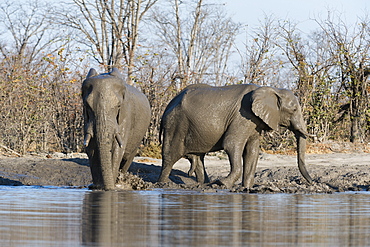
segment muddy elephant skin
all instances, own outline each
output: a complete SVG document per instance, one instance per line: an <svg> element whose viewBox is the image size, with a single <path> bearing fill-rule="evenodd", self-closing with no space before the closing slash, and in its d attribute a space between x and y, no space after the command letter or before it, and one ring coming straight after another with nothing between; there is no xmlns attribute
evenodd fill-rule
<svg viewBox="0 0 370 247"><path fill-rule="evenodd" d="M230 188L242 175L242 187L251 188L254 183L254 177L260 149L260 135L262 131L276 130L280 126L286 127L294 132L297 142L297 156L299 169L304 178L311 184L312 180L304 166L307 130L298 100L290 90L267 87L262 87L252 84L241 84L221 87L193 85L180 92L168 105L162 117L160 132L163 136L162 145L162 169L158 182L167 182L174 163L182 157L191 156L196 162L192 165L191 172L195 170L197 177L204 179L202 158L206 152L221 150L225 150L228 155L231 169L229 175L218 182ZM197 169L197 165L202 166Z"/></svg>
<svg viewBox="0 0 370 247"><path fill-rule="evenodd" d="M93 188L108 190L114 189L119 170L123 172L127 171L147 130L150 120L150 108L149 103L145 95L135 88L125 83L118 69L114 68L110 73L102 74L98 74L95 69L91 69L88 74L82 85L82 94L84 109L84 143L89 159L90 167L93 180Z"/></svg>

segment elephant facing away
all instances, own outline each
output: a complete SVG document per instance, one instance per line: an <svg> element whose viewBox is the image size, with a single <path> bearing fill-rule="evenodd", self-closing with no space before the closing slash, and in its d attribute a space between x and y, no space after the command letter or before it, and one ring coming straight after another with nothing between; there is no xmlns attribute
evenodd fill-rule
<svg viewBox="0 0 370 247"><path fill-rule="evenodd" d="M82 85L82 96L84 108L84 144L88 155L93 182L93 187L98 189L109 190L114 189L119 170L120 168L123 173L127 171L147 130L150 120L150 105L145 95L135 88L125 83L118 69L114 68L110 73L102 74L98 74L95 69L90 69L88 74Z"/></svg>
<svg viewBox="0 0 370 247"><path fill-rule="evenodd" d="M187 155L191 155L199 161L204 154L212 151L225 150L228 155L231 169L227 177L219 181L227 187L231 187L240 177L243 172L242 187L251 188L254 183L254 177L260 149L260 135L263 130L275 130L280 126L286 127L294 132L297 142L297 157L299 170L305 179L312 184L312 180L307 171L304 163L307 131L298 100L290 90L267 87L262 87L252 84L243 84L220 87L202 86L190 86L178 94L168 105L161 119L161 131L163 135L162 154L162 169L158 182L167 182L174 163ZM198 169L197 180L201 182L204 176L200 173L203 168L203 162L192 163L192 169ZM202 168L196 168L198 164Z"/></svg>

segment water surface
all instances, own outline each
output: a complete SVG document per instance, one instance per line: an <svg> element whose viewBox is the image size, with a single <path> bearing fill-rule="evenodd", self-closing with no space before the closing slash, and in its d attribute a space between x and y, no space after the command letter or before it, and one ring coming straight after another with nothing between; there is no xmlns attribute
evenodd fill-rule
<svg viewBox="0 0 370 247"><path fill-rule="evenodd" d="M249 246L370 246L370 193L347 193L302 195L286 194L266 194L199 193L188 191L176 191L166 190L107 192L65 188L19 187L0 186L0 240L2 246Z"/></svg>

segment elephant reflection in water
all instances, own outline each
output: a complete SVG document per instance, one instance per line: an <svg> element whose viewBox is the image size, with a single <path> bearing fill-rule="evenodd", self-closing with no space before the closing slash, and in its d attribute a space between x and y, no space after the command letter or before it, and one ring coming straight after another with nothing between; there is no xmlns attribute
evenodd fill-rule
<svg viewBox="0 0 370 247"><path fill-rule="evenodd" d="M156 209L150 208L150 204L149 200L153 201L153 197L141 196L130 192L120 193L112 191L93 191L86 194L84 199L82 217L82 241L84 245L89 246L93 245L100 246L109 246L112 244L118 243L123 246L132 246L133 243L148 242L156 243L157 229L151 225L153 220L147 215L149 211L152 212ZM154 212L154 217L158 217L158 212ZM154 236L149 239L145 239L145 236ZM155 223L159 220L154 219Z"/></svg>
<svg viewBox="0 0 370 247"><path fill-rule="evenodd" d="M207 193L141 192L100 192L86 193L83 206L82 221L82 240L84 246L248 246L275 245L279 243L285 246L290 245L297 246L313 245L313 241L319 245L325 245L339 246L345 243L350 246L368 246L370 218L368 214L361 214L360 210L368 208L368 194L358 195L355 200L354 194L337 196L319 195L289 195L285 194L261 195L227 193L211 194ZM337 206L339 200L344 203Z"/></svg>
<svg viewBox="0 0 370 247"><path fill-rule="evenodd" d="M93 191L86 194L83 202L82 223L82 242L84 246L122 246L174 246L179 245L198 246L211 245L219 243L225 245L237 239L237 232L231 233L231 229L237 229L240 225L239 219L242 210L238 208L231 210L227 204L220 205L220 197L206 194L200 198L198 194L181 195L177 194L142 194L137 192ZM241 205L241 196L227 196L231 203ZM214 224L220 217L231 220L226 224ZM230 228L230 232L219 233ZM218 206L212 209L214 205Z"/></svg>

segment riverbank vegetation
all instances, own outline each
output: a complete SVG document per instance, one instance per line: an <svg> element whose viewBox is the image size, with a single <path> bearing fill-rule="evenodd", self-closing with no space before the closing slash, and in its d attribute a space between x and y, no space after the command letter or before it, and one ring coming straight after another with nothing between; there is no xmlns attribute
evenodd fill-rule
<svg viewBox="0 0 370 247"><path fill-rule="evenodd" d="M370 40L370 20L366 15L353 24L346 23L339 13L331 12L324 18L317 18L310 21L313 27L309 32L300 30L298 23L269 16L262 17L259 26L245 28L239 23L235 23L226 12L224 6L217 1L203 0L190 1L146 0L98 0L93 2L85 0L70 0L56 4L51 1L30 0L22 3L7 0L0 3L0 114L0 145L21 154L29 152L79 152L83 150L82 142L83 122L80 86L90 67L106 72L113 67L119 68L129 84L141 89L149 99L152 110L152 120L141 149L158 157L158 130L161 115L168 102L185 86L196 83L205 83L217 86L241 83L251 83L288 88L295 92L300 101L307 124L309 133L317 135L311 142L344 141L356 143L369 142L370 122L369 82L370 68L369 56ZM293 144L294 139L286 130L264 135L263 146L264 150L284 148ZM239 37L245 37L242 47L236 45Z"/></svg>

